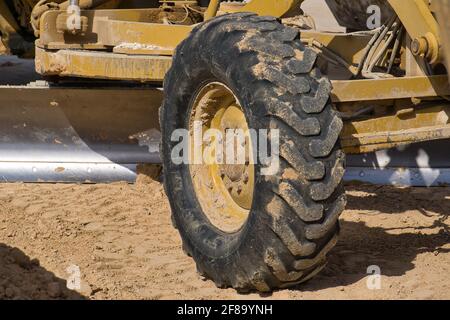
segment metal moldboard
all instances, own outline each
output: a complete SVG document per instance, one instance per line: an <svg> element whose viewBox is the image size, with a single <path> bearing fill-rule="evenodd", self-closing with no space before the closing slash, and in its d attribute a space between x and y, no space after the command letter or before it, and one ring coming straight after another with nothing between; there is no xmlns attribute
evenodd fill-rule
<svg viewBox="0 0 450 320"><path fill-rule="evenodd" d="M162 93L158 88L98 87L93 86L89 88L69 87L22 86L18 87L0 87L0 181L49 182L65 182L70 181L85 182L114 181L119 180L132 181L136 165L142 163L159 163L159 144L160 138L158 112L162 99Z"/></svg>

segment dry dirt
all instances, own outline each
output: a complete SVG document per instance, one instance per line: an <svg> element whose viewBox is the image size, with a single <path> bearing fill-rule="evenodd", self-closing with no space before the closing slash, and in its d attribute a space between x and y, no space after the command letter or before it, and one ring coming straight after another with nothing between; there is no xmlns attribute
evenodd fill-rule
<svg viewBox="0 0 450 320"><path fill-rule="evenodd" d="M181 251L178 233L171 226L167 201L160 183L141 178L135 186L122 183L104 185L0 184L0 298L141 299L251 299L255 298L274 299L450 299L450 245L449 236L450 188L424 189L402 189L390 187L358 186L347 186L349 202L347 210L342 215L342 234L339 244L332 252L329 264L320 275L307 283L292 289L279 291L267 296L255 294L240 295L231 289L217 289L211 281L204 281L196 274L194 262ZM80 292L66 289L67 268L72 265L80 266L82 285ZM382 273L381 290L367 290L367 269L368 265L379 265Z"/></svg>

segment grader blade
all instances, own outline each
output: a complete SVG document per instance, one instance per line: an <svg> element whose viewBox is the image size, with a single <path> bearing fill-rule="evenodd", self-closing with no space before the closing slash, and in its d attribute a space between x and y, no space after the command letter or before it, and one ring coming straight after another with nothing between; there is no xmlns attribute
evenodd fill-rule
<svg viewBox="0 0 450 320"><path fill-rule="evenodd" d="M160 162L159 153L160 134L157 114L161 101L162 93L157 89L150 88L100 87L94 88L31 86L0 87L0 165L0 180L4 182L22 181L27 182L86 182L133 181L139 164Z"/></svg>

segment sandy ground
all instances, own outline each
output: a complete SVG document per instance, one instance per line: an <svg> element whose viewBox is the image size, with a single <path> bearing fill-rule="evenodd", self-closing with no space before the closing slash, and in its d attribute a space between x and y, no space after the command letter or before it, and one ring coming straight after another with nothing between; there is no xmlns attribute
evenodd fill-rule
<svg viewBox="0 0 450 320"><path fill-rule="evenodd" d="M349 205L342 217L342 235L339 243L331 255L329 264L320 275L307 283L289 290L278 291L265 297L255 294L239 295L232 289L217 289L211 281L204 281L196 274L194 262L181 251L178 233L171 226L167 201L161 184L141 177L136 185L118 183L107 185L0 184L0 298L141 299L251 299L255 298L276 299L450 299L450 245L449 236L450 188L424 189L401 189L389 187L359 186L348 186ZM368 265L378 265L382 271L381 290L368 290L367 285L367 269ZM67 290L65 281L72 276L66 269L72 265L79 266L81 273L81 290Z"/></svg>

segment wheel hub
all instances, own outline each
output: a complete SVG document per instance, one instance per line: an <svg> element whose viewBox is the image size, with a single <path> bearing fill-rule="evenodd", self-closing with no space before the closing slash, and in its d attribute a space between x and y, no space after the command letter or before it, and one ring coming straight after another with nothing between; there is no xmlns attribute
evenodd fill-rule
<svg viewBox="0 0 450 320"><path fill-rule="evenodd" d="M190 165L190 171L197 197L203 210L213 224L223 231L232 232L240 229L247 219L252 204L254 187L254 167L249 160L252 152L251 147L249 131L245 115L239 102L230 89L222 83L214 82L201 87L191 107L190 128L192 129L194 121L202 121L202 133L213 129L222 136L222 160L206 165ZM213 150L219 146L213 143ZM216 142L220 139L212 141Z"/></svg>

